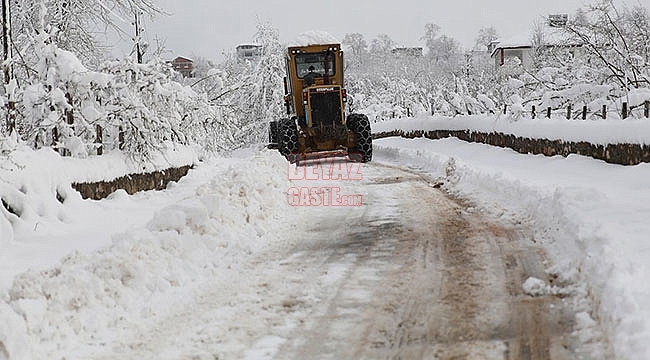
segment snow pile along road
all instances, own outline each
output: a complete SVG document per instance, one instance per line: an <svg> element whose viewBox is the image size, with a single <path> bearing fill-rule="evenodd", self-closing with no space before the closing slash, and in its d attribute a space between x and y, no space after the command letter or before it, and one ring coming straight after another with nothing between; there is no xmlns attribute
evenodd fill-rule
<svg viewBox="0 0 650 360"><path fill-rule="evenodd" d="M469 131L510 134L520 137L526 138L571 141L576 142L584 141L594 144L600 144L604 145L621 143L644 144L650 144L650 121L646 119L636 119L630 118L623 121L619 119L607 119L570 121L560 116L555 116L551 118L540 118L534 119L525 117L519 118L497 114L499 115L477 115L450 117L438 115L434 116L420 115L416 117L392 119L371 124L373 133L387 132L401 130L405 132L414 131L447 130Z"/></svg>
<svg viewBox="0 0 650 360"><path fill-rule="evenodd" d="M112 245L95 252L72 251L54 267L45 271L31 270L17 275L11 287L0 294L0 359L45 359L72 356L80 344L95 344L96 339L110 339L113 330L135 328L158 312L163 312L174 297L181 297L189 286L208 277L218 277L221 272L277 241L283 241L276 234L287 204L284 194L289 186L286 174L286 161L276 152L265 152L236 159L224 159L200 165L177 184L174 193L181 193L183 188L191 188L183 199L172 199L166 208L157 211L146 225L120 233L114 229L95 229L115 233ZM128 197L117 195L107 201L118 201ZM93 234L88 232L86 241L92 241ZM94 202L82 202L89 208Z"/></svg>
<svg viewBox="0 0 650 360"><path fill-rule="evenodd" d="M3 203L0 207L0 247L10 245L18 238L22 241L29 237L52 234L53 228L62 222L73 222L75 206L81 201L81 197L72 188L69 184L102 181L109 181L127 174L158 171L197 163L196 154L191 148L171 145L161 154L153 154L146 163L135 161L126 154L119 152L109 152L103 155L86 158L63 157L51 148L45 148L34 150L11 139L4 142L0 141L0 197Z"/></svg>

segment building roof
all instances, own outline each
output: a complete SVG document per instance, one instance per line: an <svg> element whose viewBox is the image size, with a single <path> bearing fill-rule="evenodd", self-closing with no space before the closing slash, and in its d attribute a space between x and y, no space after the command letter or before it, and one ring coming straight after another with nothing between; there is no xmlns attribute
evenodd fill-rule
<svg viewBox="0 0 650 360"><path fill-rule="evenodd" d="M176 61L180 59L192 62L194 62L194 60L188 57L183 56L179 56L175 58L174 57L173 61Z"/></svg>
<svg viewBox="0 0 650 360"><path fill-rule="evenodd" d="M247 43L245 44L240 44L236 46L236 49L243 48L259 48L263 46L261 44L253 43Z"/></svg>
<svg viewBox="0 0 650 360"><path fill-rule="evenodd" d="M581 46L582 44L575 40L565 28L561 26L551 26L547 21L541 28L543 35L544 46ZM497 40L491 54L493 56L498 49L507 49L528 48L532 47L533 39L537 29L533 29L515 35L511 37Z"/></svg>

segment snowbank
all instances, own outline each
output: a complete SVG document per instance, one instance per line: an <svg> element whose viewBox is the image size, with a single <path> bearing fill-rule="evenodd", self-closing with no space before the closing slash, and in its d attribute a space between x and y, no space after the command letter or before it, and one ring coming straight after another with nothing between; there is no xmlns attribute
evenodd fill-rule
<svg viewBox="0 0 650 360"><path fill-rule="evenodd" d="M72 189L71 184L104 180L108 181L128 174L148 172L198 163L195 151L187 147L169 145L166 151L152 156L149 162L144 163L135 161L124 154L116 151L86 159L66 157L62 157L50 148L45 148L35 151L23 145L13 144L13 150L4 156L0 155L0 197L4 205L0 209L0 246L14 240L14 232L33 231L48 223L56 223L69 221L66 204L82 201L80 195Z"/></svg>
<svg viewBox="0 0 650 360"><path fill-rule="evenodd" d="M549 140L582 141L602 145L623 143L650 144L650 119L629 119L569 120L559 117L530 119L526 118L517 119L510 116L500 115L480 115L452 117L423 115L418 117L394 119L370 124L374 133L387 132L399 129L407 131L418 130L466 130L482 132L497 132L530 138L545 138Z"/></svg>
<svg viewBox="0 0 650 360"><path fill-rule="evenodd" d="M289 186L286 174L286 161L275 151L233 159L220 159L199 165L177 184L172 192L149 195L157 197L183 195L167 199L168 205L149 216L145 224L118 233L106 247L91 252L71 251L54 267L47 269L34 269L18 274L9 289L0 291L0 358L23 359L75 358L75 348L79 343L92 344L95 338L111 338L111 328L136 328L166 305L156 300L166 295L185 289L198 279L217 276L237 267L237 263L266 247L274 241L283 241L277 230L287 206L284 193ZM113 198L97 202L79 201L74 204L62 203L59 208L71 207L70 212L82 212L93 204L110 202L109 207L119 209L127 206L131 198L117 193ZM85 234L67 234L76 239L70 249L75 249L84 241L93 242L93 231ZM145 209L142 197L130 211L134 214ZM115 229L95 228L95 232L116 233ZM46 180L43 187L50 186Z"/></svg>

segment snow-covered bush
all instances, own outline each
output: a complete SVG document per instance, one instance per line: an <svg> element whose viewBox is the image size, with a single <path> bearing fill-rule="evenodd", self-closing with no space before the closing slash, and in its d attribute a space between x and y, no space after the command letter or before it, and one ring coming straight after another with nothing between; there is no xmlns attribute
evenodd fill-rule
<svg viewBox="0 0 650 360"><path fill-rule="evenodd" d="M100 71L89 71L74 54L59 48L47 36L43 36L41 42L37 44L35 53L39 60L33 81L22 89L16 105L19 112L18 127L24 140L37 147L54 145L62 148L74 156L85 156L96 153L97 126L104 130L104 147L110 150L119 148L136 158L145 159L168 143L188 143L189 138L200 142L205 138L193 132L202 115L208 118L201 109L209 108L206 98L175 81L175 74L169 65L157 59L145 64L139 64L129 58L105 63Z"/></svg>
<svg viewBox="0 0 650 360"><path fill-rule="evenodd" d="M75 55L57 47L48 34L42 34L35 45L35 55L38 61L32 81L21 89L16 96L16 106L20 115L17 120L23 139L37 147L53 145L64 147L76 155L84 156L88 153L83 144L94 142L94 123L102 117L101 111L95 108L94 104L97 97L97 90L108 86L111 76L90 70L84 67Z"/></svg>
<svg viewBox="0 0 650 360"><path fill-rule="evenodd" d="M362 34L348 34L344 39L344 45L349 50L346 55L346 85L350 99L349 110L366 113L374 121L391 118L435 113L453 116L495 111L495 106L498 96L494 89L497 83L494 74L494 66L487 53L475 52L467 54L465 62L460 61L461 56L454 44L448 37L438 34L438 27L429 23L425 28L425 38L429 51L426 55L393 53L386 47L394 44L387 35L380 35L367 49Z"/></svg>
<svg viewBox="0 0 650 360"><path fill-rule="evenodd" d="M108 89L102 93L108 98L102 100L107 106L106 127L113 135L113 139L118 138L117 147L136 157L145 158L158 151L161 146L169 142L187 144L187 137L185 133L185 129L191 128L189 114L193 110L185 106L191 97L199 96L192 91L173 80L174 73L169 65L159 60L150 62L146 64L139 64L129 59L107 63L103 66L105 72L112 75L112 80Z"/></svg>
<svg viewBox="0 0 650 360"><path fill-rule="evenodd" d="M220 115L209 102L206 96L180 84L178 75L163 61L156 58L143 65L130 58L100 64L94 52L97 48L93 38L84 38L79 31L90 22L111 24L109 17L124 11L144 11L150 14L157 10L149 4L138 0L131 1L125 10L122 3L116 4L113 15L104 13L104 7L89 6L81 2L73 2L63 10L59 2L47 0L31 0L17 4L12 14L12 25L17 34L13 39L15 55L5 63L11 70L11 78L1 99L3 114L8 120L0 132L0 139L15 129L21 140L34 147L53 146L63 154L82 157L97 153L98 128L103 132L103 149L121 149L136 158L144 160L164 146L175 143L196 143L214 149L214 140L222 137L206 136L224 133L210 128L223 123L211 120ZM94 71L87 67L80 59L93 63ZM13 124L6 115L13 107ZM71 17L75 19L74 27L64 20Z"/></svg>

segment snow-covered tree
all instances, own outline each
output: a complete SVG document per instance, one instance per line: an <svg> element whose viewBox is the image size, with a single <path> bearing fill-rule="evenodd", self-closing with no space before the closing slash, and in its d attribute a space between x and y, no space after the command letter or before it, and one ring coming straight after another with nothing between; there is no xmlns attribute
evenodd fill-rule
<svg viewBox="0 0 650 360"><path fill-rule="evenodd" d="M206 77L211 70L216 68L216 64L213 61L202 56L196 56L192 55L193 63L193 75L192 82L196 80L196 79L200 79Z"/></svg>
<svg viewBox="0 0 650 360"><path fill-rule="evenodd" d="M364 36L360 33L349 33L344 36L342 43L351 52L347 53L359 61L361 61L363 56L368 52L368 45L366 41Z"/></svg>
<svg viewBox="0 0 650 360"><path fill-rule="evenodd" d="M282 99L284 95L283 80L285 70L284 57L284 47L279 40L279 32L269 21L259 21L257 27L257 31L254 41L261 46L260 58L254 61L242 62L232 58L226 64L224 68L226 83L220 88L220 93L212 97L214 105L223 109L225 120L229 129L234 147L261 143L266 140L268 123L273 120L277 120L285 115Z"/></svg>
<svg viewBox="0 0 650 360"><path fill-rule="evenodd" d="M499 38L497 30L492 26L488 27L484 27L480 29L475 40L475 45L474 49L476 50L483 51L488 50L493 42Z"/></svg>
<svg viewBox="0 0 650 360"><path fill-rule="evenodd" d="M424 31L424 35L420 39L424 41L427 48L431 53L437 46L436 41L439 35L441 29L439 25L431 23L426 23Z"/></svg>
<svg viewBox="0 0 650 360"><path fill-rule="evenodd" d="M612 1L601 1L581 11L576 20L569 23L567 30L583 43L586 50L591 56L593 61L592 65L602 67L607 70L607 77L617 82L620 87L624 89L646 87L650 86L650 15L647 8L640 6L618 9Z"/></svg>
<svg viewBox="0 0 650 360"><path fill-rule="evenodd" d="M23 138L36 146L51 145L63 147L77 155L86 156L86 150L83 145L95 137L91 123L97 120L95 111L91 112L86 109L82 109L82 105L92 106L87 101L94 101L96 97L95 90L99 87L108 86L109 76L88 70L73 53L59 48L55 42L47 41L52 37L47 33L43 33L34 44L34 53L38 61L35 65L32 81L21 89L17 97L17 107L22 115L19 119L18 125L22 133ZM92 117L89 122L87 117Z"/></svg>
<svg viewBox="0 0 650 360"><path fill-rule="evenodd" d="M454 67L458 65L461 56L460 45L456 40L444 34L440 34L440 26L430 23L425 25L425 32L421 40L425 41L428 51L427 55L432 61L441 66Z"/></svg>
<svg viewBox="0 0 650 360"><path fill-rule="evenodd" d="M96 35L100 32L113 31L129 38L133 37L135 33L125 33L122 26L124 22L132 22L136 15L143 15L156 16L163 13L153 0L110 0L98 2L90 0L22 0L11 2L11 21L14 49L17 53L13 60L21 64L16 69L28 71L29 67L33 66L33 54L36 38L44 33L51 35L49 41L56 42L59 48L72 52L86 64L95 68L98 67L105 55L106 48Z"/></svg>
<svg viewBox="0 0 650 360"><path fill-rule="evenodd" d="M187 143L187 136L185 130L191 128L191 124L188 118L188 113L193 110L184 106L187 98L194 95L178 82L172 80L176 75L169 65L162 61L152 61L146 64L139 64L132 59L125 59L121 61L105 63L104 72L113 75L111 86L108 93L109 98L103 101L108 101L106 126L110 129L114 139L118 139L118 147L130 154L135 158L146 159L158 151L166 143Z"/></svg>

